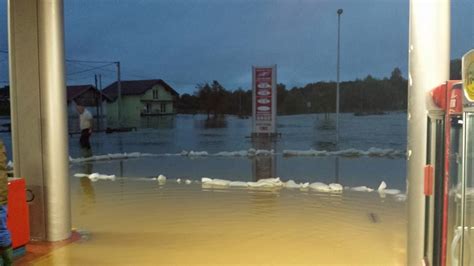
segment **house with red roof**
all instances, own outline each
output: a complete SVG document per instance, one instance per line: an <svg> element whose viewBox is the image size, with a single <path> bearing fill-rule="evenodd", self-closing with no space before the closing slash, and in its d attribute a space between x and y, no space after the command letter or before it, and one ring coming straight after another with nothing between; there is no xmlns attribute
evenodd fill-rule
<svg viewBox="0 0 474 266"><path fill-rule="evenodd" d="M120 112L122 121L137 121L143 116L153 116L172 115L176 114L176 103L180 95L169 85L161 79L153 79L151 80L129 80L121 81L121 97ZM110 100L107 104L107 120L118 121L118 90L117 81L104 88L104 94L106 94Z"/></svg>

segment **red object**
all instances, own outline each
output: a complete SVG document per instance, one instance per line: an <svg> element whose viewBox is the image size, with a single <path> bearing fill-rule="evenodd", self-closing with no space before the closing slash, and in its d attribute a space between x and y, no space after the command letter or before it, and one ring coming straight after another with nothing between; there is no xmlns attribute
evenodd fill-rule
<svg viewBox="0 0 474 266"><path fill-rule="evenodd" d="M454 81L450 81L449 91L450 95L449 108L449 114L459 114L459 116L462 112L462 104L463 98L462 83L455 83L457 84L452 83L450 83Z"/></svg>
<svg viewBox="0 0 474 266"><path fill-rule="evenodd" d="M448 189L450 176L449 175L449 157L451 152L450 150L451 128L451 117L462 115L462 102L463 98L462 85L462 80L449 80L442 84L441 84L430 91L430 94L435 105L444 111L445 119L445 137L444 146L445 150L444 159L444 169L443 184L444 188L443 193L443 203L442 226L441 261L442 266L446 266L447 244L447 229L448 197L449 193ZM433 194L433 184L434 178L433 167L428 164L425 168L425 177L424 191L425 195L429 196Z"/></svg>
<svg viewBox="0 0 474 266"><path fill-rule="evenodd" d="M434 170L433 165L426 165L424 169L424 193L426 196L430 196L433 195L433 188Z"/></svg>
<svg viewBox="0 0 474 266"><path fill-rule="evenodd" d="M441 256L441 266L446 266L447 250L447 232L448 210L448 204L449 190L448 188L450 175L449 170L450 165L449 160L450 155L451 151L451 127L450 116L449 112L445 114L445 139L444 144L445 148L444 153L444 164L443 187L444 187L443 194L443 206L442 223ZM451 94L451 89L447 92Z"/></svg>
<svg viewBox="0 0 474 266"><path fill-rule="evenodd" d="M432 90L430 91L433 101L437 107L442 108L440 109L446 110L447 103L446 98L447 93L446 91L447 87L445 82L444 84L440 85Z"/></svg>
<svg viewBox="0 0 474 266"><path fill-rule="evenodd" d="M449 161L450 155L452 151L450 150L451 144L451 116L457 116L462 114L462 101L463 97L462 86L462 80L449 80L447 83L446 99L449 99L449 103L446 101L445 124L445 140L444 147L445 145L444 166L444 177L443 184L444 188L443 195L442 235L441 258L441 265L446 266L447 258L447 243L448 231L447 233L448 213L449 181L450 178L449 171L450 166Z"/></svg>
<svg viewBox="0 0 474 266"><path fill-rule="evenodd" d="M14 249L25 245L29 242L30 237L29 222L29 215L27 203L26 198L26 187L25 180L20 178L14 178L8 180L8 211L7 226L11 234L12 240L12 244Z"/></svg>

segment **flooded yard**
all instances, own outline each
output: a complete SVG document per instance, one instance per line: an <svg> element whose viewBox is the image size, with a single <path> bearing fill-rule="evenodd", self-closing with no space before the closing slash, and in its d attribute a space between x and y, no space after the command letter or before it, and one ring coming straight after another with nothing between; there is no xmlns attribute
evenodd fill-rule
<svg viewBox="0 0 474 266"><path fill-rule="evenodd" d="M282 136L274 141L253 141L249 137L250 120L230 116L216 124L206 120L204 116L180 115L173 117L147 119L146 125L132 132L108 134L97 132L92 135L93 158L81 159L77 134L70 137L70 170L73 228L82 235L80 240L55 250L47 255L34 260L32 265L62 265L147 264L151 265L190 264L300 264L403 265L406 260L406 228L405 177L406 113L393 113L388 115L359 117L348 114L342 115L341 123L346 128L341 133L340 150L335 150L331 144L334 138L334 130L321 129L322 118L318 115L279 116L278 129ZM263 179L279 177L283 183L293 179L298 187L292 188L284 186L254 187ZM202 183L202 177L235 181L246 187L216 186ZM317 187L331 183L341 184L342 191L321 190ZM376 191L382 181L386 183L385 193ZM165 184L156 180L160 174L167 176ZM9 135L2 133L10 150Z"/></svg>
<svg viewBox="0 0 474 266"><path fill-rule="evenodd" d="M212 264L216 265L233 264L297 264L320 265L326 264L377 265L403 265L405 261L406 231L405 204L388 195L384 198L376 192L366 192L344 191L340 193L322 193L311 190L287 189L203 188L201 183L179 184L173 179L161 185L156 180L136 179L118 179L114 182L110 181L91 182L88 178L72 178L73 225L83 236L81 240L61 248L33 263L37 265L64 265L145 264L152 265Z"/></svg>

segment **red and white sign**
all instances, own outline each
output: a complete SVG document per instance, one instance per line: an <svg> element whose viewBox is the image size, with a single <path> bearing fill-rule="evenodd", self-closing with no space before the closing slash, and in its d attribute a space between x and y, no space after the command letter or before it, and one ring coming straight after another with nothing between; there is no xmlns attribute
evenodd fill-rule
<svg viewBox="0 0 474 266"><path fill-rule="evenodd" d="M276 66L272 66L270 67L253 67L253 133L259 133L269 134L276 133L275 119L276 115Z"/></svg>

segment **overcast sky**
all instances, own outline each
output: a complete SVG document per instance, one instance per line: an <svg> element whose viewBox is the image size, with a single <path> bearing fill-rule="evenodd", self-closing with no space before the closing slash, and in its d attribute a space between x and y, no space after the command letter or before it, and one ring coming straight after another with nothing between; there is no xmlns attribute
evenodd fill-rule
<svg viewBox="0 0 474 266"><path fill-rule="evenodd" d="M378 77L389 76L394 67L400 67L406 77L408 57L408 0L282 0L278 1L236 0L65 0L66 57L72 59L90 60L121 61L123 79L163 78L181 93L193 91L196 83L217 80L229 89L250 87L251 65L278 64L278 81L293 86L321 80L336 80L337 8L344 8L341 20L341 80L348 80L365 77L369 74ZM474 0L452 0L452 58L458 58L474 46ZM69 84L94 83L94 73L103 74L105 86L115 78L113 66L89 72L73 74L101 64L75 64L67 63ZM0 49L7 50L7 21L6 0L1 0L0 13ZM6 55L0 54L0 80L4 82L8 80Z"/></svg>

